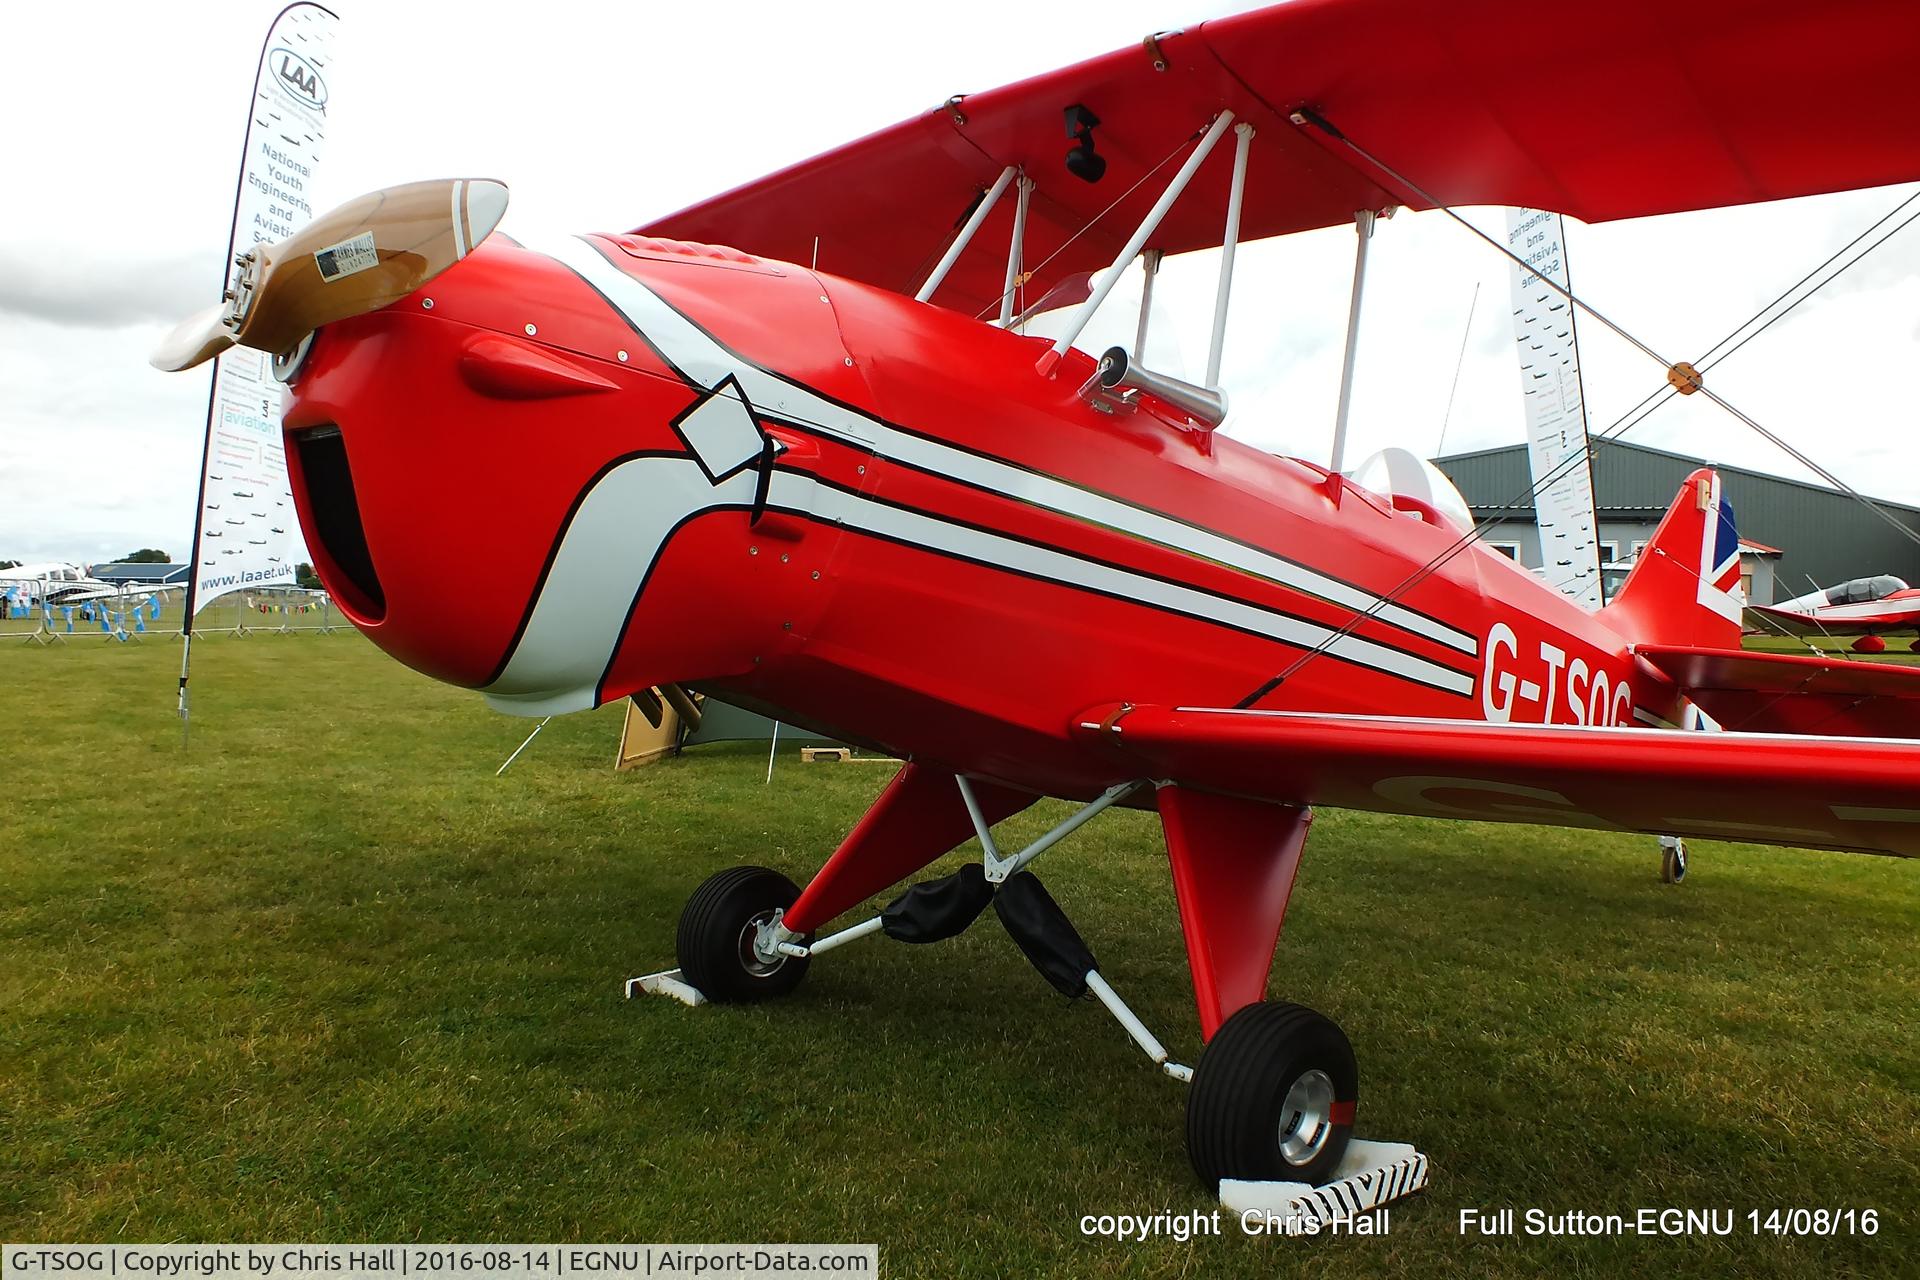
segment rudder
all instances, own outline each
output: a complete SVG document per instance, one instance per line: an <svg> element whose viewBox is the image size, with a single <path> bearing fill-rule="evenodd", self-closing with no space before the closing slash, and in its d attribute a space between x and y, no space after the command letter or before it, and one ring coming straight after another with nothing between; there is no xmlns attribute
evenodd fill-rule
<svg viewBox="0 0 1920 1280"><path fill-rule="evenodd" d="M1739 540L1733 509L1722 493L1720 476L1710 468L1701 468L1690 474L1653 537L1641 551L1628 578L1600 616L1633 642L1720 648L1739 648L1745 600L1740 578Z"/></svg>

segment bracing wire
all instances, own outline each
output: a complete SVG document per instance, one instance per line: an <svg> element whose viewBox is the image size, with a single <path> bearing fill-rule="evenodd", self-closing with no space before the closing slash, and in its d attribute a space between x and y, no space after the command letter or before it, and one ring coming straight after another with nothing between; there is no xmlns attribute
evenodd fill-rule
<svg viewBox="0 0 1920 1280"><path fill-rule="evenodd" d="M1471 328L1477 306L1477 299L1482 284L1476 281L1465 324L1442 424L1436 455L1444 453L1444 444L1471 334Z"/></svg>
<svg viewBox="0 0 1920 1280"><path fill-rule="evenodd" d="M1504 514L1550 487L1576 465L1585 465L1592 452L1592 445L1586 450L1572 454L1545 476L1518 493L1436 555L1237 704L1242 708L1254 705L1306 665L1431 576L1504 519ZM1733 339L1920 197L1917 190L1709 349L1700 368L1721 362L1920 216L1920 210L1908 216L1770 318L1722 352ZM1843 492L1855 498L1911 540L1920 543L1920 533L1900 521L1718 395L1698 385L1697 390ZM1309 115L1308 120L1431 206L1443 212L1506 257L1524 267L1528 264L1479 228L1358 146L1325 121ZM1595 438L1600 440L1621 438L1679 389L1671 384L1635 405ZM1654 360L1673 369L1657 352L1550 278L1542 276L1541 281Z"/></svg>
<svg viewBox="0 0 1920 1280"><path fill-rule="evenodd" d="M1850 495L1908 539L1920 545L1920 531L1911 528L1707 386L1694 374L1690 380L1692 391L1702 395L1771 442L1840 491ZM1507 258L1531 272L1531 265L1471 222L1357 144L1319 116L1304 111L1299 113L1303 123L1313 124L1420 199L1446 215ZM1541 282L1669 371L1670 377L1682 377L1687 372L1670 361L1643 340L1549 277L1539 276Z"/></svg>
<svg viewBox="0 0 1920 1280"><path fill-rule="evenodd" d="M1036 276L1049 264L1083 235L1129 198L1146 182L1161 170L1200 134L1196 133L1183 140L1109 204L1096 213L1076 230L1060 245L1033 267L1023 268L1012 289L1004 290L977 313L974 319L983 321L989 313L997 310L1005 300L1008 294L1023 287L1026 280Z"/></svg>

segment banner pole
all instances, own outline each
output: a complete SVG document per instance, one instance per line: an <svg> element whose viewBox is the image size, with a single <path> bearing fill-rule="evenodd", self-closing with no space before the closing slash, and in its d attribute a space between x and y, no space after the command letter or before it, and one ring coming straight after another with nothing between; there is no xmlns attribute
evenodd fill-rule
<svg viewBox="0 0 1920 1280"><path fill-rule="evenodd" d="M337 23L337 14L312 0L294 0L277 13L263 37L248 103L248 113L236 175L232 217L219 287L224 301L232 276L244 212L252 208L252 243L282 238L293 231L284 213L263 222L260 210L271 207L261 195L249 205L248 178L254 168L256 125L278 129L278 139L266 147L270 153L308 179L318 160L327 96L318 70L325 29L311 26L315 13ZM190 714L190 661L195 614L201 603L208 488L217 426L220 420L222 373L229 360L225 354L211 362L190 565L183 603L181 669L178 682L177 713L183 724L183 746L187 739ZM307 112L306 139L312 146L305 165L272 152L279 145L297 155L303 150L293 135L302 130L289 84L307 94L307 102L295 104ZM263 81L277 38L287 42L281 52L282 70L271 83L289 115L262 100ZM300 180L288 179L299 194L292 195L269 183L262 187L287 207L311 210L299 197L309 194ZM235 349L235 357L258 358L256 353ZM291 78L285 69L292 64L303 74ZM312 10L292 18L296 10ZM257 462L266 460L265 446Z"/></svg>
<svg viewBox="0 0 1920 1280"><path fill-rule="evenodd" d="M182 665L179 678L177 712L183 724L183 748L188 740L190 656L204 526L207 478L217 404L219 357L209 363L207 402L203 435L202 460L196 494L195 519L184 600ZM245 177L252 144L251 112L259 94L259 81L278 19L278 14L263 38L249 101L249 127L242 131L242 150L236 170L234 209L219 284L224 297L231 277L238 233L238 208L244 192Z"/></svg>

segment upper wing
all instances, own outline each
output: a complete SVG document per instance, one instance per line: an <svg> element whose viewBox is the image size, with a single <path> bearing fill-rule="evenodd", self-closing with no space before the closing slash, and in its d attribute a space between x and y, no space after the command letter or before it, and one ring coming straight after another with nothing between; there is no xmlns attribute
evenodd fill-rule
<svg viewBox="0 0 1920 1280"><path fill-rule="evenodd" d="M1516 8L1501 0L1300 0L1211 22L1003 88L977 93L639 228L647 234L725 244L792 263L817 260L823 271L905 292L917 287L979 194L1009 164L1035 180L1025 263L1047 262L1027 285L1031 300L1068 275L1106 266L1159 193L1171 167L1095 218L1224 107L1255 128L1241 233L1246 240L1351 221L1355 209L1422 203L1384 179L1376 182L1287 115L1311 105L1360 145L1445 202L1551 208L1591 222L1858 188L1920 178L1920 7L1903 0L1693 0L1680 16L1667 0L1613 0ZM1176 253L1220 244L1232 149L1221 145L1162 224L1149 247ZM950 273L937 301L972 312L990 306L1002 290L1011 199ZM1063 110L1080 103L1100 117L1095 141L1110 168L1097 185L1068 175Z"/></svg>
<svg viewBox="0 0 1920 1280"><path fill-rule="evenodd" d="M1646 729L1551 727L1350 715L1125 706L1095 710L1080 718L1079 732L1108 741L1140 774L1193 787L1283 802L1444 817L1614 829L1920 856L1920 742L1729 733L1682 733Z"/></svg>
<svg viewBox="0 0 1920 1280"><path fill-rule="evenodd" d="M1852 735L1887 738L1920 738L1920 668L1826 657L1665 646L1638 646L1635 651L1729 730L1789 734Z"/></svg>

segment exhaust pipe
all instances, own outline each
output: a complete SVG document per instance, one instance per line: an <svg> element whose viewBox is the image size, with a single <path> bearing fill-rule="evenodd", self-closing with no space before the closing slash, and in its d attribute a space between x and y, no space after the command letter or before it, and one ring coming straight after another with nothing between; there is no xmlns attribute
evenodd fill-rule
<svg viewBox="0 0 1920 1280"><path fill-rule="evenodd" d="M1133 362L1125 348L1115 345L1103 355L1093 381L1101 390L1109 392L1135 390L1145 393L1180 410L1210 428L1218 427L1228 412L1227 396L1220 388L1200 386L1149 370Z"/></svg>

